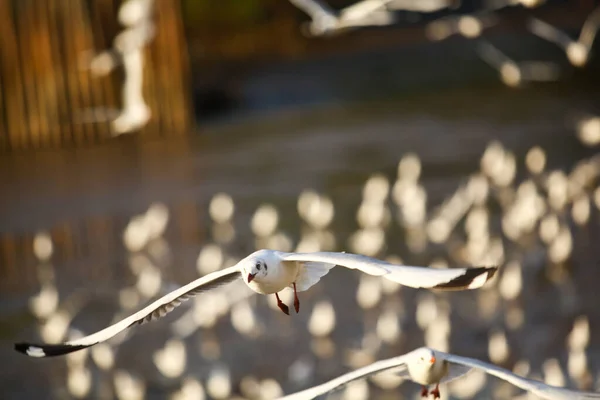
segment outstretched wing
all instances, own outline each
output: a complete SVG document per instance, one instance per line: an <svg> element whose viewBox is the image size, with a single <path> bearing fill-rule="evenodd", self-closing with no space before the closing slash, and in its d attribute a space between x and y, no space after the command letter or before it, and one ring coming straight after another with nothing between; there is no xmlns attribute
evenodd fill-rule
<svg viewBox="0 0 600 400"><path fill-rule="evenodd" d="M476 289L492 278L497 270L497 266L491 267L456 268L443 269L397 265L367 256L348 253L324 252L316 252L314 253L283 253L281 258L285 261L293 261L318 263L338 265L352 269L357 269L370 275L381 276L403 285L415 288L425 288L447 290L457 290Z"/></svg>
<svg viewBox="0 0 600 400"><path fill-rule="evenodd" d="M595 38L597 33L600 28L600 8L595 8L597 9L593 10L584 23L580 32L579 40L586 48L591 49Z"/></svg>
<svg viewBox="0 0 600 400"><path fill-rule="evenodd" d="M107 340L133 325L142 324L164 316L185 301L202 292L233 281L241 276L238 266L233 266L204 276L162 297L136 313L104 329L79 339L60 344L46 344L16 343L14 347L18 351L32 357L46 357L62 355L86 348Z"/></svg>
<svg viewBox="0 0 600 400"><path fill-rule="evenodd" d="M539 381L526 378L515 374L510 371L488 363L478 360L440 352L435 353L440 355L450 363L482 370L491 375L495 376L512 384L541 398L549 400L571 400L600 399L600 393L583 392L552 386Z"/></svg>
<svg viewBox="0 0 600 400"><path fill-rule="evenodd" d="M292 394L280 398L277 400L310 400L326 394L340 389L352 381L368 377L368 376L394 368L404 367L414 351L401 356L375 362L367 366L345 374L340 376L320 385Z"/></svg>

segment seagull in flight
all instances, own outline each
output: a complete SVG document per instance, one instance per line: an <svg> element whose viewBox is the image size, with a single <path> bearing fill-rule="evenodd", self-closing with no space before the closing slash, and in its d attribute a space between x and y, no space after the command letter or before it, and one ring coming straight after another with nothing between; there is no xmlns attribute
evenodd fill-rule
<svg viewBox="0 0 600 400"><path fill-rule="evenodd" d="M476 48L480 58L498 71L502 80L506 85L514 87L520 86L525 82L531 82L535 81L542 82L556 81L560 75L560 69L556 63L535 61L522 61L518 62L511 59L488 41L480 38Z"/></svg>
<svg viewBox="0 0 600 400"><path fill-rule="evenodd" d="M387 25L391 24L395 21L395 17L393 13L386 9L386 5L393 0L363 0L337 11L334 10L324 2L319 0L289 0L292 4L310 16L312 21L309 24L308 32L312 35L318 36L319 35L330 34L338 30L348 29L361 26L378 25Z"/></svg>
<svg viewBox="0 0 600 400"><path fill-rule="evenodd" d="M508 382L543 399L550 400L573 400L600 399L600 393L595 393L575 391L549 385L542 382L517 375L507 370L479 360L455 355L435 350L428 347L421 347L404 355L375 362L367 366L348 373L317 386L279 398L279 400L305 400L314 399L339 389L350 382L387 370L392 370L400 376L416 383L422 385L421 396L426 398L431 395L435 399L440 398L439 384L447 382L463 376L473 369L478 369ZM436 385L432 391L428 390L429 385Z"/></svg>
<svg viewBox="0 0 600 400"><path fill-rule="evenodd" d="M86 348L109 339L127 328L157 319L167 314L183 302L200 293L231 282L241 277L249 288L260 294L276 294L278 308L289 316L289 307L280 300L278 293L289 286L294 292L294 310L299 313L300 304L297 293L307 290L314 285L336 265L358 270L371 275L380 276L409 287L446 290L460 290L477 289L494 276L498 267L482 267L439 269L428 267L416 267L392 264L381 260L357 254L332 252L292 253L263 249L255 252L240 261L235 265L206 275L162 297L136 313L104 329L79 339L60 344L43 344L15 343L15 350L32 357L44 357L61 355Z"/></svg>
<svg viewBox="0 0 600 400"><path fill-rule="evenodd" d="M528 29L534 34L544 39L554 43L563 48L570 63L577 67L583 67L588 63L594 40L600 27L600 7L596 7L590 14L584 23L580 32L579 38L575 40L565 33L552 25L537 18L531 18L528 24Z"/></svg>

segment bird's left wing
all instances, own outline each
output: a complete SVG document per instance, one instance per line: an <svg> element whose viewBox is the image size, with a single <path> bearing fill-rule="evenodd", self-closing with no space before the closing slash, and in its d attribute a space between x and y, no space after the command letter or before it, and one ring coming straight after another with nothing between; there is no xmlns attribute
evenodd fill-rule
<svg viewBox="0 0 600 400"><path fill-rule="evenodd" d="M583 392L552 386L539 381L523 377L515 374L510 371L482 361L474 359L436 351L436 353L451 363L478 369L482 370L488 374L495 376L512 384L541 398L549 400L573 400L600 399L600 393Z"/></svg>
<svg viewBox="0 0 600 400"><path fill-rule="evenodd" d="M595 38L600 27L600 7L599 7L592 11L584 23L580 32L579 41L581 43L589 49L591 49Z"/></svg>
<svg viewBox="0 0 600 400"><path fill-rule="evenodd" d="M32 357L46 357L62 355L86 348L107 340L133 325L142 324L164 316L185 301L202 292L233 281L241 276L237 265L204 276L162 297L136 313L104 329L79 339L59 344L46 344L16 343L14 347L17 351Z"/></svg>
<svg viewBox="0 0 600 400"><path fill-rule="evenodd" d="M278 400L310 400L326 394L340 389L352 381L360 379L388 370L405 366L414 351L401 356L375 362L367 366L358 369L340 376L322 384L302 391L279 398Z"/></svg>
<svg viewBox="0 0 600 400"><path fill-rule="evenodd" d="M462 290L478 288L494 276L498 267L484 267L440 269L427 267L404 266L390 263L367 256L348 253L326 252L317 252L313 253L283 253L281 258L285 261L291 261L319 263L331 265L339 265L351 269L357 269L370 275L381 276L403 285L415 288L425 288L447 290Z"/></svg>

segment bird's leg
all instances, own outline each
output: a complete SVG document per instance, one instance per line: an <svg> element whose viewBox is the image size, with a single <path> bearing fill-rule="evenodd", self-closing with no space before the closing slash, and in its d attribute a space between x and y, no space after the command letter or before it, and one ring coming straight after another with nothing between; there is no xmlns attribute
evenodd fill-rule
<svg viewBox="0 0 600 400"><path fill-rule="evenodd" d="M439 385L439 383L437 383L435 389L430 392L434 397L434 399L436 399L440 398Z"/></svg>
<svg viewBox="0 0 600 400"><path fill-rule="evenodd" d="M297 314L299 311L300 305L297 293L296 287L296 283L294 281L293 285L294 291L294 307Z"/></svg>
<svg viewBox="0 0 600 400"><path fill-rule="evenodd" d="M287 305L281 301L278 295L278 293L275 293L275 294L277 300L277 304L281 311L285 313L287 315L289 315L289 309Z"/></svg>
<svg viewBox="0 0 600 400"><path fill-rule="evenodd" d="M421 395L421 397L426 397L424 398L428 397L429 393L429 392L426 386L422 386Z"/></svg>

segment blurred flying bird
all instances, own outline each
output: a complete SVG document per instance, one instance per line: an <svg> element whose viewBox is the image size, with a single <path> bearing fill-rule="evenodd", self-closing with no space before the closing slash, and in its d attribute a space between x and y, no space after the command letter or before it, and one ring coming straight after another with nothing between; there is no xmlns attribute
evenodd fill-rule
<svg viewBox="0 0 600 400"><path fill-rule="evenodd" d="M498 20L497 16L492 11L486 10L485 11L466 15L454 16L455 15L440 18L427 24L426 29L426 34L429 39L437 41L445 39L455 34L457 34L470 39L479 37L484 30L496 24Z"/></svg>
<svg viewBox="0 0 600 400"><path fill-rule="evenodd" d="M312 20L307 30L310 34L315 36L334 33L333 32L354 27L376 25L388 25L394 22L394 14L384 7L392 0L364 0L342 9L337 13L325 3L318 0L289 0L292 4L303 11L310 16Z"/></svg>
<svg viewBox="0 0 600 400"><path fill-rule="evenodd" d="M544 39L554 43L563 48L570 63L575 66L581 67L588 63L589 57L597 32L600 27L600 6L589 15L582 27L578 40L574 40L567 34L555 27L537 18L531 18L528 24L529 30L534 34Z"/></svg>
<svg viewBox="0 0 600 400"><path fill-rule="evenodd" d="M497 70L500 74L500 78L506 85L514 87L522 86L523 82L532 81L544 82L557 80L560 74L559 68L555 63L535 61L527 61L517 62L511 59L490 43L484 40L480 39L477 45L476 49L481 59Z"/></svg>
<svg viewBox="0 0 600 400"><path fill-rule="evenodd" d="M594 393L574 391L553 386L534 380L522 377L500 367L474 359L450 354L425 347L421 347L404 355L375 362L367 366L348 373L317 386L281 398L278 400L308 400L330 393L355 380L362 379L386 370L392 370L402 377L422 385L421 397L427 397L431 394L435 398L440 398L439 384L447 382L463 376L473 369L478 369L508 382L543 399L554 400L600 399L600 393ZM428 385L436 385L432 391L428 390Z"/></svg>

